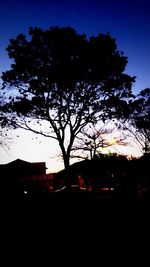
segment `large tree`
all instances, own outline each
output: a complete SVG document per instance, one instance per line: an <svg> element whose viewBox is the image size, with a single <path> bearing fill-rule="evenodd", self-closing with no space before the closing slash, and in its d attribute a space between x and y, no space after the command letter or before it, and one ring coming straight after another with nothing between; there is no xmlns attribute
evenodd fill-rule
<svg viewBox="0 0 150 267"><path fill-rule="evenodd" d="M5 113L5 122L14 127L21 127L54 139L58 140L64 162L65 168L68 168L71 150L75 139L82 130L90 123L96 123L99 119L104 121L108 118L126 116L130 99L132 96L132 84L135 80L135 77L131 77L124 72L128 61L122 52L118 51L115 39L108 34L101 34L87 38L85 34L78 34L73 28L69 27L62 28L58 27L52 27L47 30L43 30L39 28L35 28L29 27L29 35L19 34L15 39L11 39L7 49L9 57L13 61L10 69L2 73L3 87L3 92L6 92L5 97L8 100L3 101L3 110Z"/></svg>

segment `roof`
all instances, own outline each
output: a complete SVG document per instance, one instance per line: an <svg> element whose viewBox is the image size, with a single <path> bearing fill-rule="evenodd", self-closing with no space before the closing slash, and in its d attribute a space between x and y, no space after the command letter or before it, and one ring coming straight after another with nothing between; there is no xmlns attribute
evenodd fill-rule
<svg viewBox="0 0 150 267"><path fill-rule="evenodd" d="M0 167L4 176L4 173L7 177L9 176L13 177L12 176L16 177L20 176L24 176L39 175L46 174L46 163L44 162L29 162L19 159L17 159L13 161L6 164L0 165Z"/></svg>

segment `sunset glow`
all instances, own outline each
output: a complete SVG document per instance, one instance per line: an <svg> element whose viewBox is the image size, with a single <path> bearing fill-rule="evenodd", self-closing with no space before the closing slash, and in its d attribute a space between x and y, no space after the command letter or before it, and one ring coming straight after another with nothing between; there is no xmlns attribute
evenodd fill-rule
<svg viewBox="0 0 150 267"><path fill-rule="evenodd" d="M117 144L117 140L115 138L111 138L113 139L109 140L109 144L112 145L116 145Z"/></svg>

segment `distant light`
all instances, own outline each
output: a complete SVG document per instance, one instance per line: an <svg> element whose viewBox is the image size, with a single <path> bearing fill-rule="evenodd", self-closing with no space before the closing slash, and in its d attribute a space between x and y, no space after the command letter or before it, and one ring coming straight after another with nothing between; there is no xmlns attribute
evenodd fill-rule
<svg viewBox="0 0 150 267"><path fill-rule="evenodd" d="M110 145L114 145L117 144L117 140L114 138L112 138L109 142Z"/></svg>
<svg viewBox="0 0 150 267"><path fill-rule="evenodd" d="M24 194L27 194L27 192L28 191L24 190Z"/></svg>
<svg viewBox="0 0 150 267"><path fill-rule="evenodd" d="M100 189L103 191L114 191L114 188L112 187L104 187Z"/></svg>

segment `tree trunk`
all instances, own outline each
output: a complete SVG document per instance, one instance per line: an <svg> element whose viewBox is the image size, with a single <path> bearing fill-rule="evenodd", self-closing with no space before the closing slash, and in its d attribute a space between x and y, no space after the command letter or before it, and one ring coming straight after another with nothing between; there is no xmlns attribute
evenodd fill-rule
<svg viewBox="0 0 150 267"><path fill-rule="evenodd" d="M70 162L70 156L66 154L63 156L64 161L65 173L65 178L66 188L69 190L71 186L71 181L70 172L69 174L70 170L69 172Z"/></svg>

